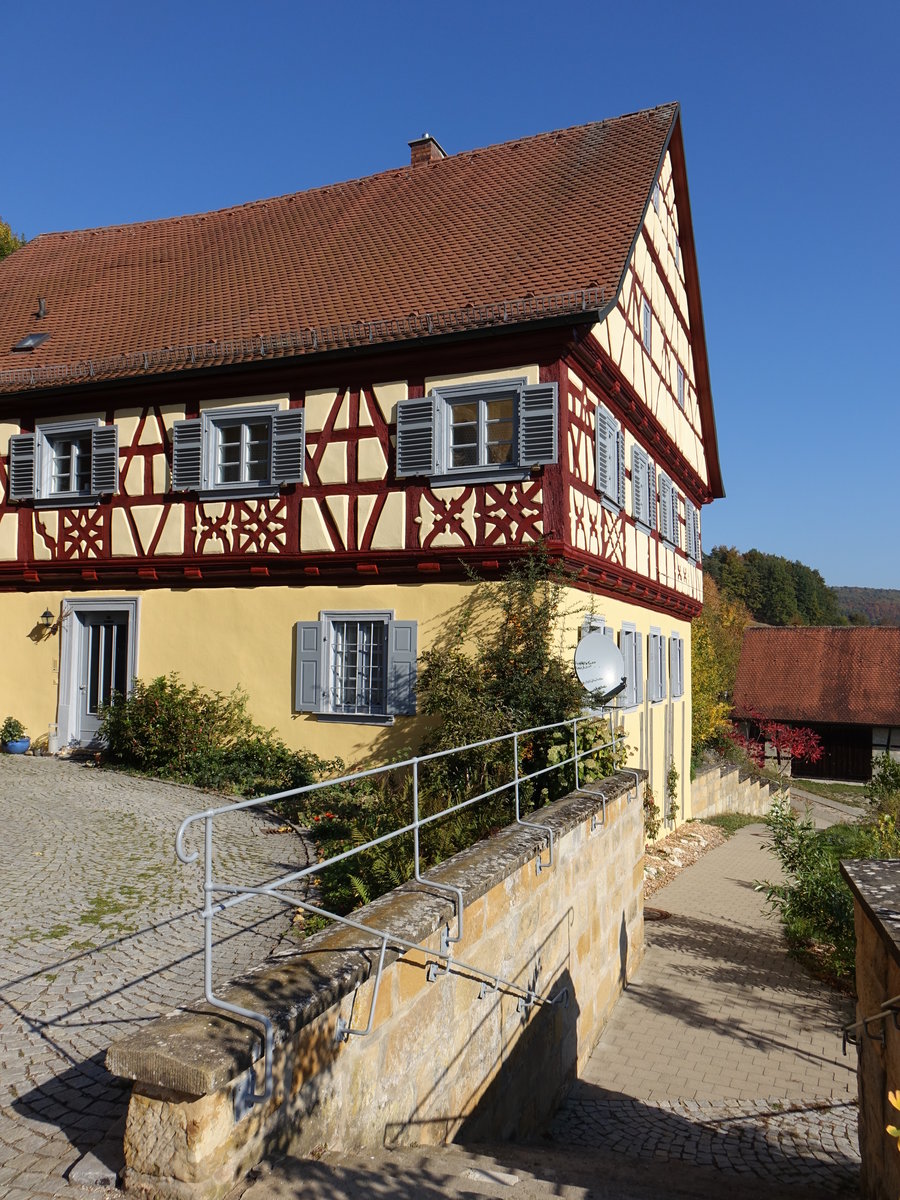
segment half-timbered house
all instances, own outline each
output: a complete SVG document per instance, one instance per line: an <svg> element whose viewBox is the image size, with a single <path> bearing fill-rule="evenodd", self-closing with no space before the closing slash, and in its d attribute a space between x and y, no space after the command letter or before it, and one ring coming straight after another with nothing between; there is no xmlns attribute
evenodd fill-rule
<svg viewBox="0 0 900 1200"><path fill-rule="evenodd" d="M584 619L604 625L622 646L629 674L621 708L635 759L651 770L656 792L673 761L687 790L690 728L690 622L701 606L700 508L722 493L678 105L668 106L450 156L428 134L411 143L411 163L374 176L215 212L139 224L39 236L0 265L0 581L5 638L0 706L23 717L33 735L56 723L61 745L91 742L102 700L134 678L170 673L224 692L243 685L254 717L297 746L358 761L372 750L415 742L415 664L471 586L467 568L491 579L538 541L578 574L568 599L571 642Z"/></svg>

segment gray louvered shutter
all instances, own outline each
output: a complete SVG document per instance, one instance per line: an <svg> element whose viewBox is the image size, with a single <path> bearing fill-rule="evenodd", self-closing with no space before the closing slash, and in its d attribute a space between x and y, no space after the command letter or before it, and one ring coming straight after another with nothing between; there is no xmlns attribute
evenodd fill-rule
<svg viewBox="0 0 900 1200"><path fill-rule="evenodd" d="M643 634L635 632L634 651L635 679L634 700L635 704L643 704L644 694L643 663L643 655L642 651L643 639Z"/></svg>
<svg viewBox="0 0 900 1200"><path fill-rule="evenodd" d="M648 480L649 522L651 530L656 530L657 526L657 472L655 463L651 460L648 465Z"/></svg>
<svg viewBox="0 0 900 1200"><path fill-rule="evenodd" d="M658 653L658 688L657 695L660 700L665 699L667 695L667 678L666 667L667 663L666 646L666 639L664 635L660 634Z"/></svg>
<svg viewBox="0 0 900 1200"><path fill-rule="evenodd" d="M199 490L202 485L203 445L203 423L201 419L175 421L173 429L172 488L177 491L188 490Z"/></svg>
<svg viewBox="0 0 900 1200"><path fill-rule="evenodd" d="M117 493L119 483L118 427L115 424L100 426L92 431L91 460L91 493L96 496Z"/></svg>
<svg viewBox="0 0 900 1200"><path fill-rule="evenodd" d="M35 494L35 434L20 434L11 436L9 446L9 470L8 493L10 501L20 501L33 498Z"/></svg>
<svg viewBox="0 0 900 1200"><path fill-rule="evenodd" d="M647 524L648 501L647 492L648 458L645 452L639 446L632 446L632 473L633 515L637 521Z"/></svg>
<svg viewBox="0 0 900 1200"><path fill-rule="evenodd" d="M295 624L295 684L294 707L296 712L321 712L326 711L325 699L323 689L321 658L322 652L322 624L318 622L299 622Z"/></svg>
<svg viewBox="0 0 900 1200"><path fill-rule="evenodd" d="M660 534L665 541L672 541L671 520L671 500L672 486L671 481L666 475L661 473L659 481L660 507Z"/></svg>
<svg viewBox="0 0 900 1200"><path fill-rule="evenodd" d="M390 621L388 628L388 669L387 710L388 714L415 715L416 709L417 621Z"/></svg>
<svg viewBox="0 0 900 1200"><path fill-rule="evenodd" d="M521 389L519 403L519 448L518 461L520 466L530 467L556 462L558 458L558 389L556 382L525 386Z"/></svg>
<svg viewBox="0 0 900 1200"><path fill-rule="evenodd" d="M439 393L432 392L428 397L401 401L397 404L397 438L396 473L398 477L439 474L443 471L442 451L444 402Z"/></svg>
<svg viewBox="0 0 900 1200"><path fill-rule="evenodd" d="M272 426L272 484L293 483L302 483L303 479L305 446L305 415L303 409L294 409L274 414Z"/></svg>
<svg viewBox="0 0 900 1200"><path fill-rule="evenodd" d="M616 435L611 415L606 408L598 403L595 413L595 477L596 489L602 494L609 496L611 492L613 461L610 455L610 444Z"/></svg>
<svg viewBox="0 0 900 1200"><path fill-rule="evenodd" d="M697 562L701 561L699 510L686 501L686 516L689 520L688 529L688 552L693 560Z"/></svg>
<svg viewBox="0 0 900 1200"><path fill-rule="evenodd" d="M648 655L648 676L649 698L652 703L658 696L658 673L659 655L658 634L651 632L649 636Z"/></svg>
<svg viewBox="0 0 900 1200"><path fill-rule="evenodd" d="M676 547L681 548L681 544L680 527L678 519L678 505L679 493L673 484L672 490L671 505L672 541Z"/></svg>
<svg viewBox="0 0 900 1200"><path fill-rule="evenodd" d="M623 430L618 430L616 434L617 491L616 499L620 508L624 510L625 502L625 440Z"/></svg>

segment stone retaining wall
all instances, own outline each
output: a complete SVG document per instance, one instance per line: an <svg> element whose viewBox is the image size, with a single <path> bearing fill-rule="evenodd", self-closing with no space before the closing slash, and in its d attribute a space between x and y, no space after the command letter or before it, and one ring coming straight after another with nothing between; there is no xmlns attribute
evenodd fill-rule
<svg viewBox="0 0 900 1200"><path fill-rule="evenodd" d="M739 812L762 816L768 812L779 791L778 785L770 781L761 779L730 764L712 764L700 768L691 784L691 817L700 820L710 816L728 812Z"/></svg>
<svg viewBox="0 0 900 1200"><path fill-rule="evenodd" d="M335 1043L338 1017L362 1028L368 1020L380 941L344 927L323 931L230 986L223 998L269 1015L276 1027L275 1092L270 1100L243 1113L241 1101L252 1073L261 1076L259 1031L202 1005L164 1018L110 1048L107 1061L111 1071L134 1081L125 1137L125 1191L147 1197L204 1200L221 1196L262 1156L289 1147L300 1153L393 1145L522 1137L542 1127L591 1053L618 995L643 954L643 825L633 777L622 773L594 786L595 794L576 793L542 810L537 818L555 830L555 866L536 872L544 836L514 825L434 869L432 878L461 888L465 898L463 939L454 956L552 998L567 992L568 1002L520 1010L515 996L482 990L480 979L442 974L428 982L429 952L389 953L377 1000L371 1034ZM353 914L362 922L434 949L453 911L445 896L420 885L406 885Z"/></svg>
<svg viewBox="0 0 900 1200"><path fill-rule="evenodd" d="M886 1001L900 998L900 861L860 860L841 864L841 869L853 892L855 902L857 1021L877 1015ZM896 1141L886 1133L886 1125L900 1125L900 1115L887 1100L888 1091L900 1089L900 1033L891 1015L869 1023L871 1037L860 1031L857 1036L858 1056L859 1141L861 1156L861 1194L864 1200L895 1200L900 1194L900 1159Z"/></svg>

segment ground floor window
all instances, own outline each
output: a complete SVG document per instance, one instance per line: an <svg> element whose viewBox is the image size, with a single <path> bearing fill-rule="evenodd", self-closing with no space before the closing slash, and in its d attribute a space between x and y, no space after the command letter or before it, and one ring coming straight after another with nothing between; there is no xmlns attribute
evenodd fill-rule
<svg viewBox="0 0 900 1200"><path fill-rule="evenodd" d="M317 621L298 622L295 628L296 669L295 674L295 709L299 712L313 712L338 719L390 721L395 715L415 714L415 689L417 642L417 622L397 620L391 611L372 612L321 612Z"/></svg>

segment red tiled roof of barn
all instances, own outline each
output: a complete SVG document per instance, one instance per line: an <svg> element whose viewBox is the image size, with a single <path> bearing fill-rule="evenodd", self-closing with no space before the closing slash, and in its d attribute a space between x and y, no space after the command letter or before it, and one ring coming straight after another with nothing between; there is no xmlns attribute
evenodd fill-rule
<svg viewBox="0 0 900 1200"><path fill-rule="evenodd" d="M751 627L745 632L734 693L734 709L737 716L759 715L784 721L891 726L900 726L900 628L793 627L789 628Z"/></svg>

